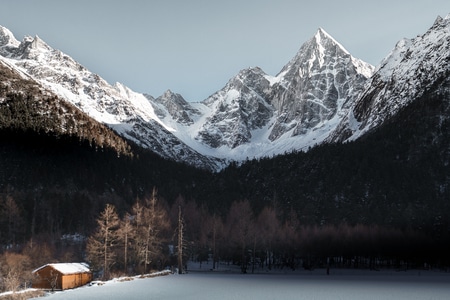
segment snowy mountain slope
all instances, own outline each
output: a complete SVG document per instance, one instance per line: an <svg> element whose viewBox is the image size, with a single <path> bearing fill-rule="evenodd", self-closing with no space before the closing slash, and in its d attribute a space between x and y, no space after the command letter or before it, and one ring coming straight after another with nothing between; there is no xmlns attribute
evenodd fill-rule
<svg viewBox="0 0 450 300"><path fill-rule="evenodd" d="M50 91L42 90L42 86L37 82L17 72L14 68L0 60L0 130L2 130L2 138L8 137L8 134L20 134L21 132L36 133L43 136L49 136L67 139L71 137L77 140L87 142L92 147L104 149L114 149L118 155L132 156L131 149L127 142L112 130L103 124L96 121L85 114L70 103L58 97Z"/></svg>
<svg viewBox="0 0 450 300"><path fill-rule="evenodd" d="M243 70L236 76L229 81L225 87L202 102L210 110L209 117L202 123L200 128L197 132L196 139L214 148L225 146L231 149L243 144L249 143L252 137L252 131L261 128L268 123L273 114L273 109L267 102L267 93L270 88L270 82L266 78L267 75L259 68L251 68Z"/></svg>
<svg viewBox="0 0 450 300"><path fill-rule="evenodd" d="M302 45L296 56L286 65L276 77L269 76L259 68L244 69L236 76L229 80L225 87L202 102L208 109L208 116L198 121L194 131L191 135L204 144L217 149L214 155L240 160L252 157L259 157L284 153L288 151L305 149L323 141L334 128L345 114L357 93L361 91L364 83L373 71L374 67L351 56L344 48L321 28L311 40Z"/></svg>
<svg viewBox="0 0 450 300"><path fill-rule="evenodd" d="M22 42L17 41L8 29L0 28L0 49L1 59L18 70L40 82L44 87L55 92L98 121L108 125L123 136L142 146L150 149L164 157L212 169L220 168L226 160L244 160L248 158L279 154L312 146L322 141L334 127L345 106L344 102L351 102L352 96L371 72L371 66L354 58L338 43L321 29L311 40L304 44L296 56L283 69L277 77L268 76L259 67L243 70L228 82L224 88L200 103L188 103L181 96L169 90L158 98L136 93L121 84L110 85L99 76L92 73L67 55L52 48L39 38L25 37Z"/></svg>
<svg viewBox="0 0 450 300"><path fill-rule="evenodd" d="M276 122L271 131L269 138L272 142L288 132L291 136L306 135L311 131L317 130L333 120L336 115L342 115L354 98L361 90L365 81L373 74L373 66L351 56L349 52L322 29L319 29L313 38L301 46L296 56L281 70L277 77L277 82L272 86L271 103L278 112Z"/></svg>
<svg viewBox="0 0 450 300"><path fill-rule="evenodd" d="M418 97L438 80L449 75L449 17L437 19L433 26L423 35L410 40L403 39L374 72L374 67L354 57L341 45L322 29L301 46L297 54L282 69L277 76L270 76L258 67L242 70L220 90L201 102L189 103L180 95L169 90L158 98L134 92L120 84L110 85L99 76L90 72L67 55L50 47L38 37L25 37L22 42L17 41L9 30L0 26L0 59L26 77L33 78L98 121L107 125L123 136L144 147L150 149L163 157L214 170L220 169L230 160L240 161L250 158L276 155L295 150L303 150L323 142L340 142L358 138L396 113L403 107Z"/></svg>
<svg viewBox="0 0 450 300"><path fill-rule="evenodd" d="M167 116L167 112L173 121L175 121L175 124L187 125L191 125L194 123L193 118L200 115L201 113L190 105L180 94L174 93L168 89L164 94L159 97L155 99L149 95L147 98L152 103L155 108L156 113L161 120L164 120Z"/></svg>
<svg viewBox="0 0 450 300"><path fill-rule="evenodd" d="M375 73L367 83L364 91L353 104L347 115L342 120L335 131L331 133L328 142L339 142L356 139L363 135L371 129L378 126L416 99L442 79L450 76L450 14L445 18L438 17L431 28L427 32L412 39L404 39L398 42L394 49L381 63Z"/></svg>
<svg viewBox="0 0 450 300"><path fill-rule="evenodd" d="M0 27L0 59L11 66L42 84L43 88L48 89L70 102L96 120L109 126L123 136L142 146L150 149L163 157L211 169L215 169L222 164L219 160L202 155L186 145L172 134L174 129L162 122L149 101L144 95L134 92L120 83L113 85L109 84L99 76L91 72L62 52L52 48L38 37L25 37L22 42L17 41L8 29Z"/></svg>

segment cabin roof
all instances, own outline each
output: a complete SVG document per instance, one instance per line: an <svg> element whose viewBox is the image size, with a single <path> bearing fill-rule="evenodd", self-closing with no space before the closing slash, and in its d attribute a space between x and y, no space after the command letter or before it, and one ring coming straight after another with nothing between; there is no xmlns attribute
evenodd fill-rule
<svg viewBox="0 0 450 300"><path fill-rule="evenodd" d="M91 271L86 263L53 263L51 264L47 264L33 271L32 273L35 273L47 267L50 267L54 269L62 274L67 275L81 273L86 273Z"/></svg>

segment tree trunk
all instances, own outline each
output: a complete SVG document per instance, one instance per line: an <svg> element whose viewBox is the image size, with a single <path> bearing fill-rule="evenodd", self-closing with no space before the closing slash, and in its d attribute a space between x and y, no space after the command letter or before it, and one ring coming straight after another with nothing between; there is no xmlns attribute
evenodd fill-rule
<svg viewBox="0 0 450 300"><path fill-rule="evenodd" d="M128 233L125 233L124 244L124 270L126 275L128 273L127 266L127 262L128 250L127 252L128 244Z"/></svg>
<svg viewBox="0 0 450 300"><path fill-rule="evenodd" d="M181 210L181 206L179 206L178 223L178 270L179 274L183 274L183 264L182 260L183 250L183 226Z"/></svg>
<svg viewBox="0 0 450 300"><path fill-rule="evenodd" d="M109 243L108 236L108 231L107 229L105 233L104 250L104 273L103 275L104 279L107 279L108 267L108 241Z"/></svg>
<svg viewBox="0 0 450 300"><path fill-rule="evenodd" d="M212 247L213 255L213 270L217 269L216 268L216 227L215 214L214 216L213 223L214 221L213 228L213 243Z"/></svg>

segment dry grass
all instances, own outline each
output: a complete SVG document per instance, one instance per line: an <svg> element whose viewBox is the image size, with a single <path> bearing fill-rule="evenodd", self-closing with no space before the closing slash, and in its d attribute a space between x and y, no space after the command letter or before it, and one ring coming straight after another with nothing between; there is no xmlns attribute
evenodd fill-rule
<svg viewBox="0 0 450 300"><path fill-rule="evenodd" d="M142 275L138 278L151 278L155 277L164 276L171 274L172 273L168 270L164 271L156 272L153 273Z"/></svg>
<svg viewBox="0 0 450 300"><path fill-rule="evenodd" d="M30 290L28 291L18 292L10 294L4 295L0 295L0 300L24 300L34 298L41 297L45 295L45 291L41 290Z"/></svg>

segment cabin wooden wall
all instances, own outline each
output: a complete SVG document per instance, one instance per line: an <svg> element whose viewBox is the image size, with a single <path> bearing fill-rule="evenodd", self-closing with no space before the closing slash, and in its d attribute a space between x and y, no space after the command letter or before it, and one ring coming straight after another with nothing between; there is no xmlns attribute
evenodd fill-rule
<svg viewBox="0 0 450 300"><path fill-rule="evenodd" d="M56 275L57 277L56 289L61 289L62 281L62 274L58 272L52 268L48 266L40 270L35 273L35 277L33 281L32 287L34 288L45 289L52 289L51 282L53 277L54 279Z"/></svg>
<svg viewBox="0 0 450 300"><path fill-rule="evenodd" d="M92 281L92 273L82 273L65 275L60 273L54 269L49 266L36 272L36 276L31 287L41 289L47 289L52 290L51 281L57 274L57 281L55 289L60 290L69 289L77 287L82 286Z"/></svg>
<svg viewBox="0 0 450 300"><path fill-rule="evenodd" d="M64 290L65 289L69 289L77 287L82 286L88 283L92 280L92 274L90 273L79 273L77 274L63 275L62 280L61 288Z"/></svg>

